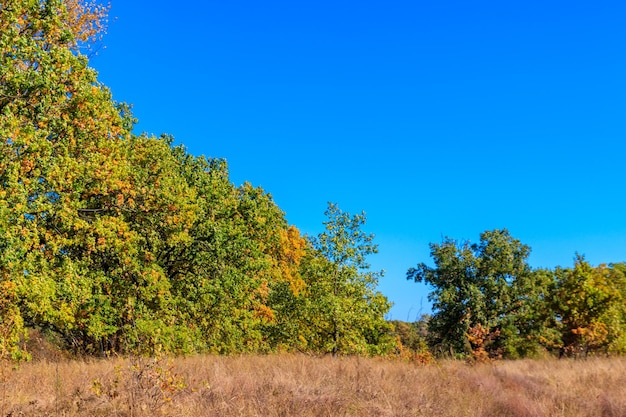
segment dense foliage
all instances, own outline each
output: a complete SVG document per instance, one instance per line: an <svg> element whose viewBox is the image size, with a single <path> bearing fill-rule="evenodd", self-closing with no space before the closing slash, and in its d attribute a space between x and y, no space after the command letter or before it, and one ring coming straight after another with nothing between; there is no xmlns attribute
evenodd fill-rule
<svg viewBox="0 0 626 417"><path fill-rule="evenodd" d="M236 187L229 179L226 161L192 156L168 137L138 136L132 133L134 121L127 105L114 102L108 89L100 83L82 51L101 33L107 9L82 0L12 0L0 6L0 355L21 358L25 353L21 348L26 328L37 328L62 340L67 348L84 353L101 354L116 352L256 352L287 350L340 353L384 353L393 347L384 316L391 305L375 288L379 276L368 271L364 259L377 248L360 230L366 218L343 213L334 205L329 205L327 230L315 239L301 236L297 228L287 224L284 214L266 192L247 183Z"/></svg>
<svg viewBox="0 0 626 417"><path fill-rule="evenodd" d="M550 352L561 355L576 356L598 353L626 353L626 263L592 266L577 254L573 268L540 269L532 270L527 263L530 248L511 236L507 230L495 230L481 233L479 243L459 242L446 237L441 244L431 244L431 255L434 261L434 267L422 263L408 271L406 278L431 285L434 289L429 296L434 308L434 315L428 321L427 341L434 352L454 356L468 356L479 360L502 357L512 358L534 356Z"/></svg>

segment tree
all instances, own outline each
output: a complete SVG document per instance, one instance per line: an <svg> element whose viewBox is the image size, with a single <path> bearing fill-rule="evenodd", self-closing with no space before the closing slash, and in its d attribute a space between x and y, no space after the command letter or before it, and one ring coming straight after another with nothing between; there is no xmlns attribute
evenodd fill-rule
<svg viewBox="0 0 626 417"><path fill-rule="evenodd" d="M601 265L594 268L583 257L577 254L573 268L559 268L555 271L556 283L553 294L553 301L552 308L556 313L562 337L562 354L573 356L585 355L599 351L611 351L623 353L624 349L626 308L625 309L626 281L623 265Z"/></svg>
<svg viewBox="0 0 626 417"><path fill-rule="evenodd" d="M302 276L306 283L305 324L307 328L305 338L310 349L334 354L365 353L373 354L387 352L393 345L393 341L389 335L390 326L383 318L391 306L384 296L375 290L382 272L370 272L366 257L377 252L377 247L373 242L373 235L368 235L361 230L366 220L364 212L353 216L340 210L336 204L329 203L326 213L325 231L310 240L312 244L302 262Z"/></svg>
<svg viewBox="0 0 626 417"><path fill-rule="evenodd" d="M531 270L526 262L531 249L511 236L507 229L482 232L478 244L463 243L447 238L440 244L430 244L431 254L435 264L434 268L422 263L407 272L407 279L424 282L435 287L428 297L432 301L435 313L429 322L429 335L431 344L440 353L467 354L473 350L468 336L477 332L481 334L481 340L489 340L490 346L480 346L492 356L498 356L504 353L504 344L501 335L506 326L515 325L509 321L511 313L521 307L516 286L531 279Z"/></svg>
<svg viewBox="0 0 626 417"><path fill-rule="evenodd" d="M412 323L394 320L389 323L393 325L393 334L397 341L398 350L400 354L407 351L413 354L422 354L428 351L427 343L426 341L428 333L428 322L430 319L430 315L422 315L419 320Z"/></svg>
<svg viewBox="0 0 626 417"><path fill-rule="evenodd" d="M123 143L119 165L126 166L126 188L120 192L81 196L79 214L82 221L81 227L72 229L73 245L66 245L66 255L75 262L78 276L89 284L91 296L84 298L76 315L77 328L67 334L82 347L96 346L105 350L151 350L156 349L189 351L191 343L181 342L188 338L188 327L178 320L173 301L172 284L176 278L164 255L176 251L183 251L190 246L190 229L198 217L195 190L186 183L180 172L179 163L172 151L170 138L164 137L160 139L144 136L132 136Z"/></svg>
<svg viewBox="0 0 626 417"><path fill-rule="evenodd" d="M16 0L0 7L0 205L8 208L0 213L3 232L1 245L7 248L1 255L0 268L4 300L8 300L13 331L6 340L15 340L21 324L46 323L59 327L73 326L77 305L89 290L84 281L77 280L77 266L67 248L72 245L72 232L86 225L80 214L87 208L81 205L86 196L114 197L127 189L124 168L128 166L120 161L124 141L128 136L132 121L122 106L112 100L109 91L97 82L95 72L87 67L87 61L78 50L80 42L86 42L99 32L105 9L82 2Z"/></svg>
<svg viewBox="0 0 626 417"><path fill-rule="evenodd" d="M512 287L513 295L513 304L508 315L504 317L501 336L505 356L510 358L531 357L541 356L547 351L552 351L560 346L560 335L557 325L557 318L552 306L553 291L555 284L554 272L546 269L537 269L528 274L520 275L514 282Z"/></svg>
<svg viewBox="0 0 626 417"><path fill-rule="evenodd" d="M194 192L194 205L197 209L195 220L188 230L189 238L188 244L167 249L159 257L170 278L175 305L181 320L193 329L200 344L196 349L222 353L264 351L272 349L280 343L292 343L277 334L289 325L288 320L290 312L282 309L276 292L284 283L289 291L301 291L302 283L298 270L304 243L295 227L288 226L283 213L264 189L246 183L237 188L228 179L228 168L224 160L199 158L187 154L183 147L175 147L173 151L179 160L179 169L185 181Z"/></svg>
<svg viewBox="0 0 626 417"><path fill-rule="evenodd" d="M97 81L97 75L81 52L81 46L99 35L107 10L93 2L77 0L13 1L0 9L0 43L2 64L0 70L0 136L2 143L0 154L0 203L8 208L1 212L0 227L6 232L0 245L9 248L1 254L0 273L6 289L3 299L10 303L11 322L48 329L57 333L75 350L94 352L163 348L172 350L189 348L188 327L178 319L172 295L172 271L166 255L190 247L189 231L198 214L194 190L184 179L169 138L137 137L131 133L134 121L126 105L114 102L109 91ZM15 342L19 326L12 326L16 331L6 337Z"/></svg>

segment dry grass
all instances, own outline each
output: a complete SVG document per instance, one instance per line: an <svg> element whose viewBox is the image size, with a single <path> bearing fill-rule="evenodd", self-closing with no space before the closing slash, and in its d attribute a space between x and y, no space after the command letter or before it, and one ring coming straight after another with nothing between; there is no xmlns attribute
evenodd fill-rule
<svg viewBox="0 0 626 417"><path fill-rule="evenodd" d="M626 358L578 360L517 361L471 366L461 362L450 362L421 366L406 361L381 359L314 357L299 355L229 357L203 356L156 361L123 359L92 361L31 362L14 369L5 364L0 374L0 416L253 416L455 416L533 417L538 416L626 416Z"/></svg>

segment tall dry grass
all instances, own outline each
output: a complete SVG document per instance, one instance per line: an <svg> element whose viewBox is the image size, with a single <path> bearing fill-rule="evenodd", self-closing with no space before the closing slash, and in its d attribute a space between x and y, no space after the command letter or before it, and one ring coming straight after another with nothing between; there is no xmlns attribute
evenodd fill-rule
<svg viewBox="0 0 626 417"><path fill-rule="evenodd" d="M5 363L0 376L0 416L289 416L480 416L484 417L583 416L626 416L626 358L576 360L524 360L471 366L461 362L446 362L423 366L400 360L318 357L299 355L271 355L230 357L200 356L170 360L124 359L25 363L15 370Z"/></svg>

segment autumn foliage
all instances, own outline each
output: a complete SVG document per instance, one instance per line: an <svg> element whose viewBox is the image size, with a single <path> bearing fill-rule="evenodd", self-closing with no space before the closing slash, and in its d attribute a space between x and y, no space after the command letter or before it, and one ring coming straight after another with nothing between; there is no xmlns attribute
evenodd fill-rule
<svg viewBox="0 0 626 417"><path fill-rule="evenodd" d="M352 269L342 285L358 287L358 291L333 294L334 307L359 296L361 319L370 324L367 335L361 331L361 323L350 324L339 310L318 304L320 294L310 283L323 281L335 262L316 249L311 240L286 222L285 215L264 190L246 183L238 187L230 182L225 160L191 156L183 146L174 146L172 138L133 134L134 119L126 104L113 101L110 91L100 83L83 52L98 40L106 27L108 6L85 0L16 0L0 5L0 356L18 359L29 356L23 347L27 329L37 329L60 343L65 349L86 354L108 355L117 353L264 352L276 350L331 350L338 354L357 344L362 352L377 350L367 346L383 346L386 337L384 315L389 310L367 274L367 285L359 283L365 268ZM326 321L341 320L345 329L327 344ZM341 227L333 229L336 237L346 233Z"/></svg>
<svg viewBox="0 0 626 417"><path fill-rule="evenodd" d="M461 243L447 238L440 244L431 244L431 254L435 262L434 268L423 263L408 271L408 278L432 284L433 290L429 296L434 305L434 315L428 319L426 339L434 352L442 356L462 357L481 362L499 358L541 357L550 354L561 356L584 357L592 355L622 354L626 352L626 263L592 266L578 254L572 268L532 269L526 261L531 248L511 236L507 229L483 232L478 243Z"/></svg>
<svg viewBox="0 0 626 417"><path fill-rule="evenodd" d="M527 261L531 249L502 229L482 232L477 243L461 242L448 238L430 246L434 265L420 264L408 271L408 278L432 286L433 315L412 324L385 321L391 303L376 288L383 273L370 270L367 258L378 251L372 235L364 233L365 215L345 213L335 204L329 203L323 230L318 236L302 236L266 191L247 183L236 185L230 181L226 160L193 156L168 136L137 135L132 131L136 122L127 104L114 101L108 88L99 82L86 53L98 43L106 28L108 7L92 0L11 0L0 4L0 358L26 359L28 333L37 330L69 352L100 356L130 353L170 354L300 352L320 354L393 355L429 364L434 356L470 358L474 362L545 355L578 356L626 353L626 264L591 265L578 255L572 268L532 269Z"/></svg>

